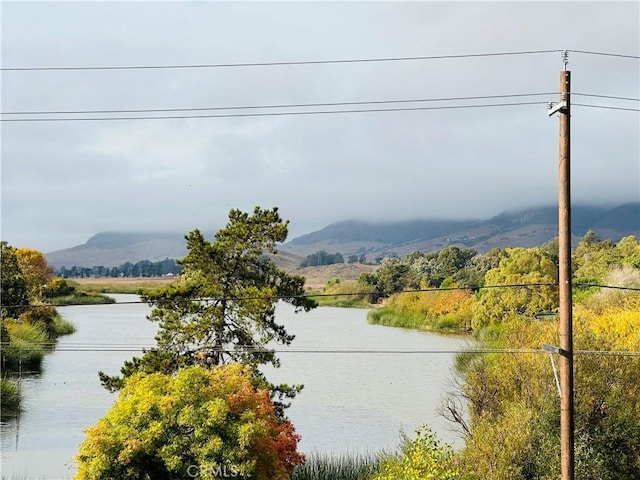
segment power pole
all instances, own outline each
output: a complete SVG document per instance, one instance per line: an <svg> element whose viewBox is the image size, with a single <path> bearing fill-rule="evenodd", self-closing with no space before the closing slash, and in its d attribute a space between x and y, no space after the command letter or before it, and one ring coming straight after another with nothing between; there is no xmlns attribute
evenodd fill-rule
<svg viewBox="0 0 640 480"><path fill-rule="evenodd" d="M570 71L567 71L567 51L563 52L564 69L560 76L559 143L559 313L560 363L561 417L560 421L561 431L561 480L574 480L574 395L573 350L571 239L570 159Z"/></svg>

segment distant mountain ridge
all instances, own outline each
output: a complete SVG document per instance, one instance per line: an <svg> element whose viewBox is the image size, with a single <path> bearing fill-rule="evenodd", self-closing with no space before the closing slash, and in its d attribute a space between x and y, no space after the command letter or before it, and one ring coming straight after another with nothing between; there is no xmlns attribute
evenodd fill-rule
<svg viewBox="0 0 640 480"><path fill-rule="evenodd" d="M505 211L487 220L465 220L457 221L435 220L420 220L389 223L376 223L353 220L334 223L318 231L294 239L284 244L282 249L303 256L322 250L332 253L339 252L343 255L365 255L369 261L392 254L403 256L417 250L428 252L439 250L448 246L471 247L482 253L494 248L539 246L557 236L558 210L556 206L542 206L524 209ZM613 208L577 205L572 207L572 232L574 245L588 230L594 230L599 236L616 241L628 235L640 236L640 202L632 202Z"/></svg>
<svg viewBox="0 0 640 480"><path fill-rule="evenodd" d="M353 220L348 220L331 224L323 229L293 239L286 245L311 245L323 241L338 241L342 243L359 242L377 242L391 244L401 244L409 242L425 237L436 237L463 229L476 222L472 220L422 220L376 223Z"/></svg>
<svg viewBox="0 0 640 480"><path fill-rule="evenodd" d="M391 254L403 256L416 250L427 251L439 250L449 245L474 248L482 253L496 247L530 247L543 244L557 235L557 207L545 206L503 212L487 220L421 220L390 222L373 222L350 220L333 223L320 230L295 238L281 246L282 256L288 266L294 265L297 260L323 249L330 253L340 252L344 256L364 254L368 261ZM84 244L46 254L48 261L54 268L78 266L90 267L101 265L107 267L118 266L128 261L134 263L141 260L160 261L166 258L180 258L187 254L184 233L162 232L102 232L93 236ZM629 235L640 236L640 201L612 207L573 206L572 211L572 232L574 244L589 230L593 230L602 238L610 238L613 242Z"/></svg>
<svg viewBox="0 0 640 480"><path fill-rule="evenodd" d="M46 254L47 259L51 266L58 269L62 266L68 267L77 266L90 267L95 266L114 267L129 262L135 263L141 260L148 260L154 262L163 260L167 258L180 258L186 255L186 248L185 235L180 233L160 232L101 232L93 236L84 244Z"/></svg>

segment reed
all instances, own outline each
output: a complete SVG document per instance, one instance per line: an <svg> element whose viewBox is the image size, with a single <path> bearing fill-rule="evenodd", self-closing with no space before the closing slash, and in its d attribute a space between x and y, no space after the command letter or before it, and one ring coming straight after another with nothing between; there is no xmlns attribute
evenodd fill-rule
<svg viewBox="0 0 640 480"><path fill-rule="evenodd" d="M59 315L54 316L53 326L55 337L59 336L71 334L75 332L76 328L74 324L66 320Z"/></svg>
<svg viewBox="0 0 640 480"><path fill-rule="evenodd" d="M115 303L114 299L100 293L92 292L75 292L72 294L50 298L49 302L53 305L59 306L66 305L84 305L107 304Z"/></svg>
<svg viewBox="0 0 640 480"><path fill-rule="evenodd" d="M2 377L0 380L0 417L2 420L16 416L20 411L20 405L22 397L18 384L14 381L8 378Z"/></svg>
<svg viewBox="0 0 640 480"><path fill-rule="evenodd" d="M45 331L39 326L27 322L11 321L6 321L6 327L10 337L10 343L7 347L3 347L2 358L3 367L12 370L23 368L39 367L45 352L46 346L49 342L49 337Z"/></svg>
<svg viewBox="0 0 640 480"><path fill-rule="evenodd" d="M384 457L384 453L365 453L361 454L351 453L342 453L338 454L315 454L309 455L305 463L296 467L293 472L290 480L365 480L369 478L378 471L381 462Z"/></svg>

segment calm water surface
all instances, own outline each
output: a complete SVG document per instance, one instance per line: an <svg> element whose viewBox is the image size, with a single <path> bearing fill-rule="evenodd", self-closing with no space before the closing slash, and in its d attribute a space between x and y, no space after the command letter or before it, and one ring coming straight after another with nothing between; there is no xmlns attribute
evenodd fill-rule
<svg viewBox="0 0 640 480"><path fill-rule="evenodd" d="M299 449L305 452L360 452L396 448L400 430L410 433L419 425L427 422L445 441L456 442L448 424L435 413L449 380L453 354L391 353L400 350L455 350L466 344L464 339L366 324L366 309L319 308L311 312L295 314L288 305L279 305L277 312L278 318L296 338L289 350L280 353L282 368L266 372L273 383L305 384L304 388L287 412L302 437ZM99 370L116 375L124 361L139 353L127 350L153 345L156 325L145 318L149 310L145 304L120 303L112 305L61 307L59 312L78 327L75 334L60 338L56 350L45 357L42 372L23 377L24 411L17 419L1 425L2 474L9 477L59 479L71 478L75 471L72 459L84 437L83 430L104 415L117 397L101 388L97 375ZM138 297L131 295L111 295L119 302L137 301ZM369 351L365 353L344 353L344 350Z"/></svg>

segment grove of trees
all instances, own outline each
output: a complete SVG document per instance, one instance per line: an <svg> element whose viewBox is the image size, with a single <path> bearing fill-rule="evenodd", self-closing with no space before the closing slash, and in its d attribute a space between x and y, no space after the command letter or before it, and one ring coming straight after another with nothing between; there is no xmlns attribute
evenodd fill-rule
<svg viewBox="0 0 640 480"><path fill-rule="evenodd" d="M168 275L179 275L182 270L181 265L174 259L165 258L165 260L153 262L146 260L142 260L136 263L126 262L116 267L95 266L89 267L78 266L74 265L69 268L62 266L56 273L63 278L112 277L110 278L123 277L156 277Z"/></svg>
<svg viewBox="0 0 640 480"><path fill-rule="evenodd" d="M344 263L344 259L342 255L338 252L334 254L330 254L323 250L314 253L306 256L304 260L300 264L301 267L317 266L337 264L341 264Z"/></svg>

